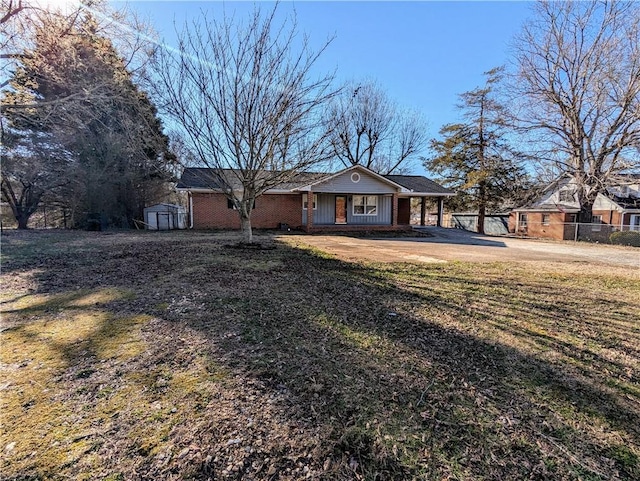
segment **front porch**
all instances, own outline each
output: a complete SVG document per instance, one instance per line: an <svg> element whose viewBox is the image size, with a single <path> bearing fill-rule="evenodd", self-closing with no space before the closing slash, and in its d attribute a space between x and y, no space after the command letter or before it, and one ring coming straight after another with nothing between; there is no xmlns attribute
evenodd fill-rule
<svg viewBox="0 0 640 481"><path fill-rule="evenodd" d="M359 194L314 192L310 191L303 194L303 204L302 221L303 229L308 232L369 231L407 231L412 229L412 199L416 198L420 199L420 226L426 226L427 201L430 196L437 204L437 226L442 226L444 197L425 195L374 194ZM308 199L313 199L313 208L309 209Z"/></svg>

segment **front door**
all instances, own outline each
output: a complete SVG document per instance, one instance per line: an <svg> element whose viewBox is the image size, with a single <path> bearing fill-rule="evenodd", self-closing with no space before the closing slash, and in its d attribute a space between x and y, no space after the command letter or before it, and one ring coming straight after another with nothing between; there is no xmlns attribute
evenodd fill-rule
<svg viewBox="0 0 640 481"><path fill-rule="evenodd" d="M335 196L335 224L347 224L347 201L346 196Z"/></svg>

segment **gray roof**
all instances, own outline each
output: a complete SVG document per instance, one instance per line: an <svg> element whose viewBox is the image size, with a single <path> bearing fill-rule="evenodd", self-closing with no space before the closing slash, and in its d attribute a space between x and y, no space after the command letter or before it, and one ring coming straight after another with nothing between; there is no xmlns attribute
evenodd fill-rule
<svg viewBox="0 0 640 481"><path fill-rule="evenodd" d="M175 187L179 189L197 189L216 190L224 187L214 169L189 167L185 168L179 181ZM411 175L385 175L384 177L390 181L400 185L413 192L425 194L437 194L452 195L456 193L423 176ZM274 186L269 190L290 190L308 185L334 174L311 172L301 172L294 175L286 181ZM219 169L218 171L234 189L240 189L241 185L235 171L231 169Z"/></svg>
<svg viewBox="0 0 640 481"><path fill-rule="evenodd" d="M241 189L242 185L240 184L239 177L234 169L222 169L216 170L208 168L196 168L191 167L185 168L179 181L175 187L179 189L223 189L225 185L221 182L220 177L226 179L227 183L235 189ZM290 190L308 184L328 175L324 173L303 172L294 174L291 178L271 188L271 190ZM219 175L215 174L219 171Z"/></svg>
<svg viewBox="0 0 640 481"><path fill-rule="evenodd" d="M423 176L410 175L385 175L384 177L414 192L440 194L447 194L451 195L456 193Z"/></svg>

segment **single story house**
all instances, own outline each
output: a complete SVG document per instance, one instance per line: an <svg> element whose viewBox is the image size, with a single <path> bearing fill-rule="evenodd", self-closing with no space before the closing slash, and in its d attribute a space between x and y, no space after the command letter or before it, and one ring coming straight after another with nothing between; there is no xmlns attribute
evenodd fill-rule
<svg viewBox="0 0 640 481"><path fill-rule="evenodd" d="M579 224L578 220L580 209L580 205L576 195L577 187L575 180L571 175L565 174L545 188L539 197L528 205L514 210L510 213L509 224L509 232L535 237L568 240L586 239L606 241L611 233L618 230L633 230L640 231L640 175L628 175L606 189L605 193L599 193L595 200L592 210L591 224Z"/></svg>
<svg viewBox="0 0 640 481"><path fill-rule="evenodd" d="M438 204L438 217L441 222L443 199L456 194L423 176L405 175L381 175L362 166L356 165L334 173L300 173L288 182L272 188L256 199L251 219L253 227L271 229L285 226L294 229L301 229L308 232L362 230L401 230L409 228L411 216L411 198L417 197L422 199L423 222L426 199L435 199ZM209 168L186 168L176 186L177 190L188 194L190 210L190 227L197 229L219 228L226 229L240 229L240 220L218 179ZM240 184L231 187L241 190ZM225 175L229 179L235 176Z"/></svg>

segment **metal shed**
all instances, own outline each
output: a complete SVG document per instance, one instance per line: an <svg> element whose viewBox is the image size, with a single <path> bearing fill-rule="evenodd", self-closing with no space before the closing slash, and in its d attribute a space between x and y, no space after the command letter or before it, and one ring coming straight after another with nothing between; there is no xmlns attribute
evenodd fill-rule
<svg viewBox="0 0 640 481"><path fill-rule="evenodd" d="M160 203L148 207L144 209L144 219L147 229L152 230L163 230L186 229L187 225L187 214L186 209L182 206L174 204Z"/></svg>

